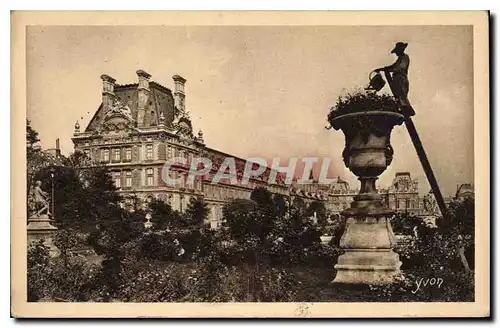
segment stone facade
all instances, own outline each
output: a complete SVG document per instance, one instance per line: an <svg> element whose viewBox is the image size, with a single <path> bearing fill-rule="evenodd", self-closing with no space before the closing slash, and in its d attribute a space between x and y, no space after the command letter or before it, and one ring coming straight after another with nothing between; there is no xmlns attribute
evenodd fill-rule
<svg viewBox="0 0 500 328"><path fill-rule="evenodd" d="M422 214L423 208L422 200L419 196L418 191L418 181L411 178L410 172L397 172L390 187L378 189L378 193L382 196L382 199L388 208L397 213L409 213L413 215L418 215ZM328 200L326 204L328 211L335 216L339 215L343 210L347 209L354 200L354 196L359 192L359 189L351 189L348 182L338 177L336 182L328 186L326 190Z"/></svg>
<svg viewBox="0 0 500 328"><path fill-rule="evenodd" d="M387 189L382 189L378 192L383 195L386 203L388 207L396 212L405 212L414 215L418 215L421 211L421 205L418 190L418 180L412 180L410 172L397 172L390 187Z"/></svg>
<svg viewBox="0 0 500 328"><path fill-rule="evenodd" d="M238 177L242 176L245 160L205 146L201 130L195 137L189 115L186 109L185 79L177 75L173 76L175 88L174 92L158 83L150 81L151 75L143 71L137 71L138 83L122 85L116 84L114 79L106 75L101 76L103 85L102 102L94 116L84 131L80 131L80 124L76 122L73 140L75 151L83 152L95 163L106 165L121 194L137 197L144 202L152 198L160 199L170 204L174 210L184 211L192 197L204 197L210 208L209 223L212 228L217 228L220 223L223 205L232 199L239 198L249 198L253 189L260 186L264 187L276 194L289 195L289 189L284 183L283 176L279 173L276 185L268 185L267 181L270 171L268 167L261 177L253 178L245 185L235 185L223 180L216 184L211 184L211 179L227 156L235 159ZM187 177L192 160L196 157L209 157L213 163L212 171L188 184L186 179L180 179L178 184L168 185L162 177L162 170L166 161L175 157L183 157L187 164L173 164L170 171L170 178Z"/></svg>

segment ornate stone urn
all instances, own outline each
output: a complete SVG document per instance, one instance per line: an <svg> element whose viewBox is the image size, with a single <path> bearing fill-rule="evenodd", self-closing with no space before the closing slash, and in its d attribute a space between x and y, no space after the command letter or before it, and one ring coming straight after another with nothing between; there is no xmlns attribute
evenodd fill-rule
<svg viewBox="0 0 500 328"><path fill-rule="evenodd" d="M394 213L386 206L377 192L375 183L379 175L383 173L392 160L393 152L390 142L390 135L394 126L402 124L404 116L396 111L386 110L382 108L378 110L366 110L329 115L329 120L332 127L336 130L340 130L344 133L346 142L343 157L345 165L357 176L361 183L361 187L350 207L341 213L347 220L346 228L340 242L340 246L345 252L339 259L335 267L337 274L334 283L365 284L385 284L393 282L395 276L399 271L401 263L398 255L393 251L396 241L390 222L390 218Z"/></svg>

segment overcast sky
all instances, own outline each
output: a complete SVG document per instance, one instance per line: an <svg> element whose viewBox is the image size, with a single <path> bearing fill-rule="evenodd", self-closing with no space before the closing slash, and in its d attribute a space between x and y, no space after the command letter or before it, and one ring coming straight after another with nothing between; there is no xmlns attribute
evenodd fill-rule
<svg viewBox="0 0 500 328"><path fill-rule="evenodd" d="M55 139L60 137L63 154L74 151L71 139L76 119L85 128L101 101L101 74L109 74L120 84L137 82L136 70L142 69L153 75L151 79L173 89L172 75L178 74L186 78L186 105L190 112L195 130L202 129L207 146L241 157L258 156L268 158L279 156L285 161L291 156L318 156L331 158L331 174L346 179L355 187L360 183L344 166L341 157L345 138L342 132L325 129L327 113L340 93L366 85L369 72L374 68L390 64L396 59L390 52L396 41L409 42L407 52L411 59L409 98L416 112L414 121L444 194L449 195L455 192L458 183L473 182L473 113L472 28L465 26L399 27L230 27L36 27L27 29L27 64L28 102L27 115L40 135L43 149L54 147ZM410 171L420 182L420 192L427 193L429 187L405 126L394 128L391 139L395 153L393 163L380 178L379 185L388 187L397 171Z"/></svg>

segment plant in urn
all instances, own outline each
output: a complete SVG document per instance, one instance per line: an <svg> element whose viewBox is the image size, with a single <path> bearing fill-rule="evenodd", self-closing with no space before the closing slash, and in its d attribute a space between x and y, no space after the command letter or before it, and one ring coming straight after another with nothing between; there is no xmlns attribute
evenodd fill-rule
<svg viewBox="0 0 500 328"><path fill-rule="evenodd" d="M361 183L359 194L355 196L350 208L344 210L341 214L347 218L347 224L339 245L346 252L339 257L335 268L338 272L333 282L340 283L367 284L384 284L393 282L401 264L399 256L392 250L396 243L390 222L393 212L386 206L377 192L375 183L379 175L383 173L392 160L393 150L390 144L390 135L394 126L402 124L404 117L398 110L397 102L392 96L361 92L357 92L340 98L331 110L327 119L334 130L342 130L345 136L345 148L342 155L345 165L357 176Z"/></svg>

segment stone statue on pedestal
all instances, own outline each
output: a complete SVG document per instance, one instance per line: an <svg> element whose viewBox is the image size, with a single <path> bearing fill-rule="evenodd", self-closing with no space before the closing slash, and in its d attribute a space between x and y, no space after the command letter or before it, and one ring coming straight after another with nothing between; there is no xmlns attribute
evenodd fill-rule
<svg viewBox="0 0 500 328"><path fill-rule="evenodd" d="M28 200L32 210L34 216L39 216L43 214L52 215L49 210L49 198L48 193L42 190L41 185L41 181L36 181L34 187L33 185L30 192L31 198Z"/></svg>

